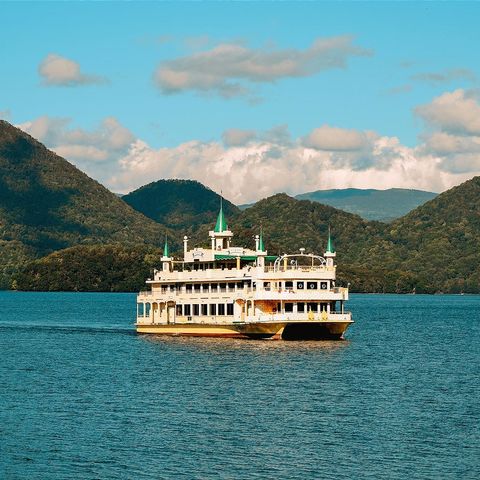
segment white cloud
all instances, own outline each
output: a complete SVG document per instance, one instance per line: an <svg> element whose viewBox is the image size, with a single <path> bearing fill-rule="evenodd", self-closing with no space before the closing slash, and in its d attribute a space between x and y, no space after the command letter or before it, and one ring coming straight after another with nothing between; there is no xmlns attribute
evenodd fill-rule
<svg viewBox="0 0 480 480"><path fill-rule="evenodd" d="M369 134L355 130L351 130L334 127L328 125L324 125L319 128L314 129L309 135L305 137L304 142L305 146L319 150L334 151L353 151L364 150L370 146L373 139Z"/></svg>
<svg viewBox="0 0 480 480"><path fill-rule="evenodd" d="M91 84L98 84L107 82L104 77L82 73L79 64L72 60L54 53L50 53L42 60L38 67L38 72L42 80L43 86L66 86L70 87Z"/></svg>
<svg viewBox="0 0 480 480"><path fill-rule="evenodd" d="M457 173L478 172L480 168L480 105L475 91L467 91L459 89L452 92L447 92L433 99L431 103L420 106L415 109L416 114L423 118L429 129L428 133L423 134L422 138L424 142L420 149L424 154L437 156L441 161L441 168L446 171Z"/></svg>
<svg viewBox="0 0 480 480"><path fill-rule="evenodd" d="M472 95L462 91L444 94L416 110L427 120L429 130L424 133L418 146L413 148L401 144L398 138L382 136L376 132L356 130L324 125L301 137L292 137L286 124L278 126L265 132L235 129L225 130L221 140L205 142L194 140L166 148L155 148L136 136L114 118L105 118L96 129L88 130L72 127L69 119L42 117L20 126L24 129L114 191L125 193L155 180L167 178L195 179L217 191L222 190L229 199L238 203L246 203L283 191L293 194L319 189L342 188L416 188L440 192L480 173L480 135L467 133L476 130L476 118L469 113L479 107Z"/></svg>
<svg viewBox="0 0 480 480"><path fill-rule="evenodd" d="M261 140L262 134L257 134L257 138L241 146L227 146L215 141L207 143L192 141L170 148L155 149L139 140L132 145L127 155L120 160L120 169L110 178L109 185L114 191L127 192L153 180L163 178L195 179L218 191L222 189L227 198L238 203L249 202L282 191L292 194L319 189L356 187L361 188L378 188L401 187L441 191L469 178L471 174L455 173L441 170L442 159L399 144L398 139L390 137L372 136L370 149L365 152L363 162L356 151L335 151L304 147L301 138L286 144Z"/></svg>
<svg viewBox="0 0 480 480"><path fill-rule="evenodd" d="M458 134L469 135L480 135L480 105L476 96L476 92L459 89L452 92L447 92L434 99L431 103L419 106L415 109L415 113L423 119L431 127L438 128L442 131Z"/></svg>
<svg viewBox="0 0 480 480"><path fill-rule="evenodd" d="M306 50L290 49L253 49L237 43L222 43L206 51L164 62L156 70L154 80L163 93L170 94L188 91L215 94L228 98L251 94L251 83L271 83L283 78L311 76L320 72L337 68L345 68L349 57L371 55L370 51L354 45L351 36L340 36L328 38L319 38Z"/></svg>

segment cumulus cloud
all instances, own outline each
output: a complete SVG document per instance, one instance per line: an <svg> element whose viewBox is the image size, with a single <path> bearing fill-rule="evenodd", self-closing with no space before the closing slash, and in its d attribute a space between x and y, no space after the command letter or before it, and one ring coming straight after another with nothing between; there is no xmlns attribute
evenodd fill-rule
<svg viewBox="0 0 480 480"><path fill-rule="evenodd" d="M480 134L480 105L478 102L477 92L460 89L451 92L447 92L434 99L431 103L419 106L415 109L415 113L419 116L430 126L447 132L467 135L476 134Z"/></svg>
<svg viewBox="0 0 480 480"><path fill-rule="evenodd" d="M423 143L420 148L423 154L433 155L441 159L441 166L444 170L456 173L465 173L480 170L480 104L478 99L477 92L459 89L452 92L447 92L433 99L429 104L421 105L415 109L415 113L425 121L429 132L422 134Z"/></svg>
<svg viewBox="0 0 480 480"><path fill-rule="evenodd" d="M63 86L72 87L91 84L98 84L105 83L106 79L100 76L82 73L80 66L77 62L54 53L50 53L42 60L38 67L38 72L42 80L43 86Z"/></svg>
<svg viewBox="0 0 480 480"><path fill-rule="evenodd" d="M224 43L202 52L164 62L157 69L154 76L155 83L165 95L189 91L214 94L227 98L251 94L253 83L271 83L284 78L311 76L320 72L337 68L345 68L349 57L371 55L370 51L354 45L352 36L339 36L328 38L319 38L306 50L290 49L255 49L234 43Z"/></svg>
<svg viewBox="0 0 480 480"><path fill-rule="evenodd" d="M319 189L356 187L361 188L376 188L401 187L441 191L468 178L471 174L443 171L441 167L442 159L418 149L403 146L396 137L385 137L369 132L356 132L360 138L367 138L368 148L359 142L357 151L348 135L350 150L326 150L304 146L304 138L291 139L284 144L281 139L266 141L267 134L258 133L246 143L233 145L217 142L186 142L175 147L155 149L139 139L132 145L127 155L120 159L118 171L110 178L108 184L114 191L126 192L158 178L172 178L195 179L218 191L222 189L227 197L236 203L246 203L282 191L292 194ZM346 130L353 139L352 131Z"/></svg>
<svg viewBox="0 0 480 480"><path fill-rule="evenodd" d="M309 135L305 137L304 142L305 146L319 150L334 151L346 151L363 150L369 146L371 142L370 135L366 133L355 130L351 130L334 127L327 125L313 130Z"/></svg>

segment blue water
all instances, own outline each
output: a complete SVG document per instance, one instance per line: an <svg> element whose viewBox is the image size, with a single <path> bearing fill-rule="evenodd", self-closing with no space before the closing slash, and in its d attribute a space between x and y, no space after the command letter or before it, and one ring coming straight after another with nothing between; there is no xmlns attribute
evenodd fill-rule
<svg viewBox="0 0 480 480"><path fill-rule="evenodd" d="M0 292L0 479L350 479L373 478L398 479L479 479L480 471L480 296L427 296L355 295L350 303L356 321L344 342L286 342L142 337L133 334L135 295L125 294L31 293Z"/></svg>

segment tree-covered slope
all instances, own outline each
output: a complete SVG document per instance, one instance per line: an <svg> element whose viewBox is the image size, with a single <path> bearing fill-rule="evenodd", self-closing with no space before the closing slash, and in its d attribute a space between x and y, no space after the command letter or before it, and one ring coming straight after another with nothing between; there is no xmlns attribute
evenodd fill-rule
<svg viewBox="0 0 480 480"><path fill-rule="evenodd" d="M22 290L41 291L91 291L114 292L138 291L145 288L145 281L151 274L154 267L158 266L162 253L160 249L146 245L126 246L118 245L81 245L55 252L43 258L32 261L22 268L21 272L17 273L14 282L14 287Z"/></svg>
<svg viewBox="0 0 480 480"><path fill-rule="evenodd" d="M294 198L314 201L334 207L348 212L357 214L363 218L368 220L391 221L406 214L420 205L436 197L436 193L418 190L394 188L385 190L348 188L350 189L319 190L298 195Z"/></svg>
<svg viewBox="0 0 480 480"><path fill-rule="evenodd" d="M329 206L306 200L297 200L285 194L278 194L260 201L243 212L235 219L232 226L237 240L242 244L252 245L252 236L258 233L262 225L269 252L273 254L296 251L303 246L308 252L324 253L327 241L329 225L335 241L335 246L341 254L343 261L355 258L361 258L365 251L371 248L373 240L383 231L383 225L378 222L368 222L356 215L341 211Z"/></svg>
<svg viewBox="0 0 480 480"><path fill-rule="evenodd" d="M133 209L111 192L21 130L4 121L0 122L0 286L5 287L10 273L29 258L41 256L56 250L81 243L145 243L160 244L164 236L165 229Z"/></svg>
<svg viewBox="0 0 480 480"><path fill-rule="evenodd" d="M233 218L230 224L235 235L233 244L254 247L253 236L259 232L262 225L266 248L270 254L292 253L303 246L309 252L324 254L329 225L337 252L338 280L341 284L351 283L351 291L372 292L420 293L451 292L480 293L480 287L480 176L441 195L390 225L366 221L355 215L310 201L300 201L281 193L263 200ZM144 278L150 275L149 268L160 265L160 251L148 252L148 261L132 260L128 255L118 254L114 264L111 259L111 250L93 247L88 251L79 246L31 263L19 278L18 287L24 289L41 289L46 290L60 288L85 289L122 290L133 285L141 287L141 278L130 281L139 268ZM209 245L208 230L214 227L214 215L209 223L198 226L191 236L191 245ZM66 267L74 257L77 270L70 270ZM95 280L94 271L102 280Z"/></svg>
<svg viewBox="0 0 480 480"><path fill-rule="evenodd" d="M385 262L394 265L401 265L402 270L410 272L417 277L419 282L428 290L455 292L480 292L480 176L474 178L443 193L390 225L386 232L386 237L395 247L394 251L388 252Z"/></svg>
<svg viewBox="0 0 480 480"><path fill-rule="evenodd" d="M189 231L199 225L210 223L215 219L219 209L220 201L220 196L197 181L187 180L160 180L144 186L122 197L125 202L138 211L157 222L172 228ZM239 212L238 208L230 202L224 199L223 208L227 216L231 217Z"/></svg>

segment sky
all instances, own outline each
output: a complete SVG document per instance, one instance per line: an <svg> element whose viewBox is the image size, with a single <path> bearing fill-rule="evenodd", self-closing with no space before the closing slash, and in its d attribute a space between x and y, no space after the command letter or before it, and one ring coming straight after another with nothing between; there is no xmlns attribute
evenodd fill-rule
<svg viewBox="0 0 480 480"><path fill-rule="evenodd" d="M329 188L412 188L441 192L480 173L480 3L446 2L393 2L40 2L0 2L0 116L27 132L114 192L125 193L162 178L196 179L236 203L252 202L278 192L294 194Z"/></svg>

